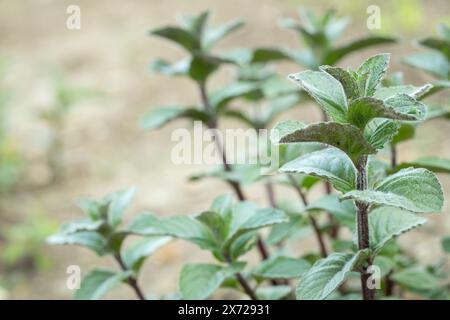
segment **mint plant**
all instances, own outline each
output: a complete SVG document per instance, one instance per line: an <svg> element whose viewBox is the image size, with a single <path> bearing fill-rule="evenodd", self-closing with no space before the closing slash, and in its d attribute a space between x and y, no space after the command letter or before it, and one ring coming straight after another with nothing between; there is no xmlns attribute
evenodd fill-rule
<svg viewBox="0 0 450 320"><path fill-rule="evenodd" d="M272 47L262 48L255 50L252 61L256 63L265 63L271 61L287 60L309 69L316 70L323 65L335 65L343 58L350 54L372 46L394 43L396 41L393 37L388 37L372 35L365 36L342 45L339 43L339 39L350 23L350 17L338 17L334 10L328 10L321 16L315 14L307 8L300 7L299 12L300 22L290 18L285 18L279 21L279 25L284 28L291 29L296 32L306 48L299 51L288 48L276 48ZM329 235L334 239L338 238L339 226L339 221L336 220L331 213L327 213L330 221ZM332 186L327 182L325 182L325 194L332 194ZM322 110L322 120L327 122L328 118L327 113ZM295 190L299 187L295 185Z"/></svg>
<svg viewBox="0 0 450 320"><path fill-rule="evenodd" d="M99 299L118 284L124 282L132 288L139 299L144 300L146 296L137 281L140 270L146 258L150 256L158 249L170 241L170 237L150 236L144 237L124 249L123 244L126 237L134 234L130 227L120 228L124 211L136 192L135 187L125 190L111 193L99 201L83 198L78 200L78 204L85 214L85 218L70 222L62 225L57 233L48 238L49 244L66 245L78 245L86 248L101 256L111 255L119 265L119 270L105 269L93 269L83 278L81 285L75 294L75 299Z"/></svg>
<svg viewBox="0 0 450 320"><path fill-rule="evenodd" d="M257 242L259 229L287 221L286 216L283 211L273 208L259 209L256 204L248 201L233 203L232 197L228 195L216 197L208 210L193 216L170 216L162 219L150 214L142 214L132 221L128 230L135 234L146 236L168 236L189 241L203 249L211 252L214 257L220 264L188 264L184 266L180 274L179 285L181 296L185 299L206 299L225 282L231 278L238 282L242 289L251 299L255 300L259 298L259 294L250 284L242 272L246 263L238 260L241 256L250 250ZM291 292L284 285L280 291L285 294Z"/></svg>
<svg viewBox="0 0 450 320"><path fill-rule="evenodd" d="M306 71L291 75L291 79L299 84L321 107L334 121L307 125L297 121L289 121L278 124L273 132L273 140L280 143L319 142L333 147L308 154L284 165L280 170L290 172L299 172L317 176L330 182L342 195L341 200L353 200L357 217L355 235L356 251L349 253L336 252L316 262L313 266L301 279L297 288L297 299L325 299L345 281L354 269L360 272L363 299L371 300L375 298L375 291L370 278L370 268L376 255L391 238L422 224L424 220L408 212L422 213L440 211L443 204L443 192L437 177L427 169L406 168L386 177L370 176L369 159L380 149L393 138L398 129L398 121L422 121L426 114L426 105L416 100L431 88L426 85L410 93L405 88L385 89L379 87L388 67L389 54L380 54L369 58L355 71L321 65L320 71Z"/></svg>
<svg viewBox="0 0 450 320"><path fill-rule="evenodd" d="M242 189L241 181L234 177L237 170L229 163L226 151L216 131L220 117L226 113L230 102L235 99L259 90L256 83L245 81L234 82L209 94L207 87L207 81L215 70L225 63L235 64L235 60L224 58L211 52L214 45L222 38L241 27L244 23L240 20L236 20L215 28L207 28L209 13L206 11L194 17L190 16L181 16L179 27L167 27L151 30L148 34L158 36L174 42L187 52L189 56L173 64L161 59L154 62L152 66L153 70L169 75L182 76L188 77L195 82L200 96L199 106L192 107L174 106L165 106L152 111L141 119L141 127L148 129L158 128L172 120L182 118L187 118L193 121L200 121L213 131L216 148L222 160L223 170L220 176L224 177L240 201L245 201L246 197ZM258 249L263 259L268 258L268 252L262 240L258 239Z"/></svg>

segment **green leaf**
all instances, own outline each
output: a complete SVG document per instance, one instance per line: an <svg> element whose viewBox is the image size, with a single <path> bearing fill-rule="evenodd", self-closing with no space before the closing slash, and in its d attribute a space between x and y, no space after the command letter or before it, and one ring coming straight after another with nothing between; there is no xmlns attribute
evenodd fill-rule
<svg viewBox="0 0 450 320"><path fill-rule="evenodd" d="M290 74L289 78L300 85L323 109L328 115L338 122L344 123L346 119L347 105L347 101L345 93L341 83L332 76L325 72L307 70L302 72L294 74Z"/></svg>
<svg viewBox="0 0 450 320"><path fill-rule="evenodd" d="M388 142L395 141L395 138L398 133L400 125L396 122L391 120L381 119L375 119L370 122L366 125L364 132L364 136L366 140L374 149L378 150L383 148Z"/></svg>
<svg viewBox="0 0 450 320"><path fill-rule="evenodd" d="M58 233L51 236L47 239L48 244L61 245L79 245L88 248L93 251L99 255L104 255L107 251L107 240L103 236L96 232L90 231L82 231L74 233Z"/></svg>
<svg viewBox="0 0 450 320"><path fill-rule="evenodd" d="M258 84L250 82L234 82L229 85L220 89L220 90L213 92L210 97L210 101L211 105L215 110L219 111L225 108L228 103L234 99L238 98L250 93L255 92L258 88Z"/></svg>
<svg viewBox="0 0 450 320"><path fill-rule="evenodd" d="M364 62L361 65L357 70L358 78L358 86L360 90L361 95L365 97L371 97L375 92L377 88L380 84L382 80L386 73L389 64L390 54L379 54L373 56L369 58Z"/></svg>
<svg viewBox="0 0 450 320"><path fill-rule="evenodd" d="M180 24L191 33L201 39L203 33L208 21L210 13L209 11L204 11L199 14L194 16L188 15L183 15L179 16Z"/></svg>
<svg viewBox="0 0 450 320"><path fill-rule="evenodd" d="M241 19L236 19L234 20L229 22L218 27L207 30L204 40L204 46L206 50L208 50L212 48L217 42L229 34L239 29L244 26L245 22Z"/></svg>
<svg viewBox="0 0 450 320"><path fill-rule="evenodd" d="M253 270L253 275L265 279L281 279L298 278L303 274L311 267L310 263L303 259L299 259L282 256L278 256L264 261Z"/></svg>
<svg viewBox="0 0 450 320"><path fill-rule="evenodd" d="M280 172L289 173L300 173L319 177L328 181L338 190L344 193L355 189L356 182L356 170L350 159L341 151L334 148L325 148L325 149L309 153L287 163L280 168Z"/></svg>
<svg viewBox="0 0 450 320"><path fill-rule="evenodd" d="M358 84L349 72L341 68L337 67L325 66L321 66L319 69L329 74L339 81L343 87L346 96L348 100L355 99L359 97L359 93Z"/></svg>
<svg viewBox="0 0 450 320"><path fill-rule="evenodd" d="M165 106L151 111L145 115L140 119L140 126L145 129L154 129L163 127L164 125L173 120L181 118L188 118L193 120L197 120L207 122L210 117L204 112L195 108L188 108L176 106Z"/></svg>
<svg viewBox="0 0 450 320"><path fill-rule="evenodd" d="M300 122L292 121L287 121L278 124L272 131L271 138L274 142L285 143L308 142L319 142L333 146L345 152L355 164L361 155L368 154L372 154L376 152L374 148L366 142L362 134L358 128L352 125L331 122L312 124L307 126Z"/></svg>
<svg viewBox="0 0 450 320"><path fill-rule="evenodd" d="M278 286L262 287L258 287L256 290L256 294L259 300L279 300L285 297L291 293L292 289L290 286L286 285L276 285Z"/></svg>
<svg viewBox="0 0 450 320"><path fill-rule="evenodd" d="M226 60L222 58L203 53L196 53L191 61L189 69L189 76L194 80L200 83L205 83L206 80L213 72L217 70L220 64L227 63L232 63L232 61Z"/></svg>
<svg viewBox="0 0 450 320"><path fill-rule="evenodd" d="M188 75L190 66L191 59L189 58L185 58L181 60L174 63L171 63L165 60L161 59L157 59L151 64L150 68L152 71L161 73L166 75L173 76L183 76Z"/></svg>
<svg viewBox="0 0 450 320"><path fill-rule="evenodd" d="M415 167L424 168L436 173L450 173L450 160L431 156L423 157L418 159L411 162L407 162L399 164L395 169L395 171L399 171L401 169L409 167Z"/></svg>
<svg viewBox="0 0 450 320"><path fill-rule="evenodd" d="M449 59L450 59L450 41L443 39L430 38L427 38L419 40L419 44L426 47L439 51L441 53Z"/></svg>
<svg viewBox="0 0 450 320"><path fill-rule="evenodd" d="M397 134L393 137L392 142L393 144L397 144L404 141L411 139L415 136L415 126L411 124L408 124L404 123L399 126Z"/></svg>
<svg viewBox="0 0 450 320"><path fill-rule="evenodd" d="M353 229L356 213L355 207L352 201L339 201L339 195L333 194L323 196L309 204L305 209L309 211L314 211L318 210L326 212L331 214L342 224Z"/></svg>
<svg viewBox="0 0 450 320"><path fill-rule="evenodd" d="M352 272L364 255L364 251L360 251L356 254L350 253L332 253L327 257L316 262L307 273L302 276L296 290L297 300L324 300L340 286L348 277L351 272Z"/></svg>
<svg viewBox="0 0 450 320"><path fill-rule="evenodd" d="M272 227L270 232L266 240L267 244L274 245L278 244L294 235L298 231L308 227L308 223L304 217L298 214L289 214L289 221L283 223L277 224Z"/></svg>
<svg viewBox="0 0 450 320"><path fill-rule="evenodd" d="M381 207L370 212L369 217L369 226L370 246L374 254L376 254L383 248L386 243L394 237L398 236L412 229L420 226L426 223L426 219L411 213L395 208L385 207Z"/></svg>
<svg viewBox="0 0 450 320"><path fill-rule="evenodd" d="M107 199L111 202L109 202L107 218L108 216L108 223L114 228L118 226L122 220L122 217L125 209L129 204L133 198L137 190L135 187L133 187L125 190L118 191L107 196Z"/></svg>
<svg viewBox="0 0 450 320"><path fill-rule="evenodd" d="M250 231L255 230L272 225L285 222L288 220L286 214L282 211L277 209L271 208L252 210L246 204L241 202L235 205L232 210L232 219L229 232L224 246L228 246L240 236L245 233Z"/></svg>
<svg viewBox="0 0 450 320"><path fill-rule="evenodd" d="M383 277L390 273L395 267L395 262L391 259L385 256L379 255L377 255L374 260L373 263L373 265L379 267L381 272L381 277Z"/></svg>
<svg viewBox="0 0 450 320"><path fill-rule="evenodd" d="M89 273L82 279L80 287L75 293L74 297L78 300L96 300L102 298L106 293L114 288L118 284L126 280L130 276L132 275L132 271L120 272L115 272L110 270L100 269L94 269Z"/></svg>
<svg viewBox="0 0 450 320"><path fill-rule="evenodd" d="M241 263L237 263L229 266L223 266L208 264L186 264L181 271L179 282L180 291L183 299L192 300L199 300L206 299L216 291L226 279L231 277L242 270L245 264Z"/></svg>
<svg viewBox="0 0 450 320"><path fill-rule="evenodd" d="M365 97L354 100L349 106L347 117L348 117L348 122L362 129L364 129L368 122L375 118L381 118L401 120L408 120L410 121L422 119L425 113L424 108L419 108L416 106L423 106L419 103L411 103L411 104L398 102L399 97L395 95L395 98L386 99L386 103L380 100L370 97ZM404 96L402 100L410 96ZM392 103L391 99L397 99ZM394 106L400 106L399 108L395 108Z"/></svg>
<svg viewBox="0 0 450 320"><path fill-rule="evenodd" d="M410 55L401 60L405 63L416 68L421 69L433 75L444 79L448 79L450 74L450 63L442 54L438 52L429 51L427 52L423 52Z"/></svg>
<svg viewBox="0 0 450 320"><path fill-rule="evenodd" d="M216 244L213 239L210 231L208 227L194 217L188 216L172 216L159 219L153 215L146 213L144 213L135 218L130 224L127 229L127 231L135 234L146 236L170 236L183 239L194 243L204 249L211 250L216 249Z"/></svg>
<svg viewBox="0 0 450 320"><path fill-rule="evenodd" d="M405 115L410 116L410 119L397 119L400 120L412 120L417 121L424 120L426 115L426 106L409 95L405 94L398 94L383 101L388 106L392 108L399 113ZM422 88L428 88L426 86Z"/></svg>
<svg viewBox="0 0 450 320"><path fill-rule="evenodd" d="M391 279L401 285L410 288L420 290L428 290L437 288L439 284L436 278L426 270L416 267L406 269L402 270L391 275Z"/></svg>
<svg viewBox="0 0 450 320"><path fill-rule="evenodd" d="M76 200L77 205L81 208L86 215L89 216L92 221L103 220L103 218L106 218L107 212L107 205L87 198L80 198Z"/></svg>
<svg viewBox="0 0 450 320"><path fill-rule="evenodd" d="M324 64L333 65L341 59L348 54L371 46L395 42L396 40L393 38L377 36L367 36L369 37L362 38L352 42L344 46L335 49L327 53L324 59Z"/></svg>
<svg viewBox="0 0 450 320"><path fill-rule="evenodd" d="M431 87L426 93L421 96L421 99L425 99L424 98L436 93L437 93L450 88L450 81L446 80L439 80L432 83L431 82ZM447 112L448 114L448 109Z"/></svg>
<svg viewBox="0 0 450 320"><path fill-rule="evenodd" d="M390 98L399 94L405 94L410 96L416 99L422 98L426 94L432 89L432 85L428 84L420 87L409 85L399 85L395 86L379 87L374 94L373 97L377 99L384 100Z"/></svg>
<svg viewBox="0 0 450 320"><path fill-rule="evenodd" d="M169 40L174 42L179 45L185 49L189 52L193 52L200 49L200 43L199 38L194 35L188 31L178 27L174 27L168 26L170 27L164 27L159 29L151 30L147 33L150 35L155 35Z"/></svg>
<svg viewBox="0 0 450 320"><path fill-rule="evenodd" d="M82 231L98 231L99 228L104 225L104 221L93 221L89 219L82 219L74 221L61 225L59 233L66 234L74 233Z"/></svg>
<svg viewBox="0 0 450 320"><path fill-rule="evenodd" d="M342 199L350 199L357 200L372 204L391 206L401 208L415 212L436 212L440 211L443 205L443 191L438 179L433 173L425 169L421 169L407 168L385 178L381 183L376 186L374 190L352 191L344 195Z"/></svg>
<svg viewBox="0 0 450 320"><path fill-rule="evenodd" d="M136 243L126 250L123 256L123 260L126 266L130 269L137 272L140 268L145 259L151 255L157 250L161 247L168 243L172 239L169 237L156 237L148 237L141 240Z"/></svg>

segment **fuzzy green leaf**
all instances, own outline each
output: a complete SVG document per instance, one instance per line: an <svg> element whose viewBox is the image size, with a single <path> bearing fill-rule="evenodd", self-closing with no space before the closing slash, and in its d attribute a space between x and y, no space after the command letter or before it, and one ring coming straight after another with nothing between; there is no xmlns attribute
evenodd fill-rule
<svg viewBox="0 0 450 320"><path fill-rule="evenodd" d="M332 76L325 72L307 70L299 73L289 75L289 78L293 81L297 83L322 107L325 112L337 122L345 123L346 117L345 117L347 110L347 99L342 84Z"/></svg>
<svg viewBox="0 0 450 320"><path fill-rule="evenodd" d="M82 279L80 287L75 293L74 297L78 300L96 300L101 298L109 291L132 275L132 271L120 272L115 272L110 270L100 269L95 269L90 272Z"/></svg>
<svg viewBox="0 0 450 320"><path fill-rule="evenodd" d="M432 88L431 84L427 84L420 87L409 85L399 85L395 86L379 87L376 91L373 97L377 99L384 100L390 98L399 94L405 94L410 96L413 98L418 99L423 98L423 96L429 92Z"/></svg>
<svg viewBox="0 0 450 320"><path fill-rule="evenodd" d="M385 103L381 100L370 97L364 97L355 100L350 104L347 115L348 119L348 122L362 129L364 129L368 122L375 118L381 118L401 120L419 120L424 114L424 110L416 108L416 104L409 104L403 105L399 108L394 108L389 103L390 99L395 99L390 97ZM397 107L401 102L397 102Z"/></svg>
<svg viewBox="0 0 450 320"><path fill-rule="evenodd" d="M359 95L359 91L357 82L349 72L341 68L337 67L325 66L321 66L319 69L329 74L339 81L342 85L345 93L348 100L356 99Z"/></svg>
<svg viewBox="0 0 450 320"><path fill-rule="evenodd" d="M343 283L358 264L365 252L360 251L356 254L350 253L332 253L327 257L316 262L307 273L302 276L296 290L297 300L324 300L332 293Z"/></svg>
<svg viewBox="0 0 450 320"><path fill-rule="evenodd" d="M223 266L208 264L188 264L184 266L180 273L179 286L183 299L192 300L199 300L206 299L216 291L226 279L231 277L242 270L245 264L241 263L237 263L229 266Z"/></svg>
<svg viewBox="0 0 450 320"><path fill-rule="evenodd" d="M345 152L354 163L356 163L360 156L366 154L372 154L376 152L374 148L366 142L360 130L355 126L348 124L342 124L333 122L319 123L306 126L303 123L294 121L287 121L278 124L272 131L271 138L274 142L285 143L310 142L317 142L327 144L340 149Z"/></svg>
<svg viewBox="0 0 450 320"><path fill-rule="evenodd" d="M381 149L389 142L393 141L398 133L400 125L396 122L391 120L383 119L375 119L370 122L366 125L364 132L364 136L367 142L375 149Z"/></svg>
<svg viewBox="0 0 450 320"><path fill-rule="evenodd" d="M359 190L352 191L344 195L342 199L353 199L373 204L391 206L401 208L415 212L438 212L442 209L443 203L443 193L442 188L436 176L431 172L425 169L406 168L386 178L372 190L357 191Z"/></svg>
<svg viewBox="0 0 450 320"><path fill-rule="evenodd" d="M303 274L311 267L310 263L303 259L299 259L281 256L278 256L264 261L252 271L254 276L266 279L281 279L298 278Z"/></svg>
<svg viewBox="0 0 450 320"><path fill-rule="evenodd" d="M361 95L365 97L369 97L373 95L380 84L382 80L386 73L389 64L390 54L379 54L373 56L369 58L364 62L361 65L357 70L358 78L358 86L360 90Z"/></svg>
<svg viewBox="0 0 450 320"><path fill-rule="evenodd" d="M291 173L300 173L315 176L327 180L338 190L344 193L355 189L356 174L356 170L350 159L341 151L334 148L325 148L325 149L309 153L287 163L280 168L280 172Z"/></svg>
<svg viewBox="0 0 450 320"><path fill-rule="evenodd" d="M420 226L426 223L426 219L411 213L396 208L388 207L381 207L370 212L369 217L369 224L370 246L374 254L376 254L383 248L386 243L394 237L398 236L412 229Z"/></svg>

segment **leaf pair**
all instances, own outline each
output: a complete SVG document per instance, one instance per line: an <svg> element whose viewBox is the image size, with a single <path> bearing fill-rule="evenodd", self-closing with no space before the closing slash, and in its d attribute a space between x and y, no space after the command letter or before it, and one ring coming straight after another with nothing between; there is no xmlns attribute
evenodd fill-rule
<svg viewBox="0 0 450 320"><path fill-rule="evenodd" d="M148 31L148 35L155 35L164 38L173 42L180 46L188 52L190 57L173 64L161 59L154 62L152 68L156 71L171 75L180 75L187 76L200 83L204 83L209 76L223 63L230 63L234 62L209 53L210 49L221 39L236 30L243 26L243 22L238 19L225 24L216 28L207 28L209 12L205 11L196 16L181 16L180 21L181 26L170 26Z"/></svg>
<svg viewBox="0 0 450 320"><path fill-rule="evenodd" d="M323 109L334 121L341 123L348 123L362 129L373 119L380 118L415 121L425 119L425 106L416 100L418 92L408 92L407 88L395 87L396 91L392 90L383 94L377 94L377 90L387 70L389 59L389 54L379 54L369 58L355 71L348 71L335 67L322 66L320 71L313 71L309 70L288 76L300 85ZM430 88L426 86L420 90L425 91Z"/></svg>
<svg viewBox="0 0 450 320"><path fill-rule="evenodd" d="M416 68L421 69L434 76L446 80L450 79L450 46L449 27L443 24L441 24L438 30L441 37L439 38L427 38L419 40L418 44L431 50L430 51L413 54L408 56L403 59L403 62Z"/></svg>
<svg viewBox="0 0 450 320"><path fill-rule="evenodd" d="M258 209L254 203L248 202L242 202L233 204L230 196L221 196L216 199L208 211L206 211L196 216L176 216L159 219L151 215L141 215L131 223L128 229L130 232L145 235L166 235L187 240L196 244L204 249L210 250L219 261L226 262L234 261L241 255L249 250L254 244L256 230L275 224L284 222L288 219L282 211L273 208L263 209Z"/></svg>
<svg viewBox="0 0 450 320"><path fill-rule="evenodd" d="M115 230L121 222L124 211L126 207L132 199L136 191L135 188L125 190L116 192L108 195L102 200L98 202L88 199L81 199L77 202L87 216L87 218L63 224L57 233L48 238L48 242L52 244L74 244L83 246L88 248L100 255L102 255L119 250L125 235Z"/></svg>

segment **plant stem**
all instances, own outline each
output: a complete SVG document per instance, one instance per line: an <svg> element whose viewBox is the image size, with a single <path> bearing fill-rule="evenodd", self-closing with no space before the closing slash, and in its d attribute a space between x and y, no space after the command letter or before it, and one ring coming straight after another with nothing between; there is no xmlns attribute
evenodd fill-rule
<svg viewBox="0 0 450 320"><path fill-rule="evenodd" d="M212 129L213 134L216 147L221 156L223 165L225 171L230 172L234 169L228 163L225 149L222 144L222 142L216 132L217 128L217 119L213 118L213 114L211 105L207 94L206 87L204 83L200 83L199 88L202 102L204 109L209 115L211 117L207 124L209 129ZM239 201L245 201L246 198L243 192L239 183L232 181L227 180L229 184L234 191ZM257 246L262 259L265 260L269 258L268 251L262 239L258 236L257 242Z"/></svg>
<svg viewBox="0 0 450 320"><path fill-rule="evenodd" d="M395 168L397 165L397 152L396 145L393 143L391 143L390 146L391 165L391 169L395 169Z"/></svg>
<svg viewBox="0 0 450 320"><path fill-rule="evenodd" d="M133 276L131 276L126 280L128 285L134 290L137 296L140 300L146 300L145 296L139 286L137 282L137 279ZM127 271L129 270L127 267L124 263L119 253L113 255L115 259L118 263L123 271Z"/></svg>
<svg viewBox="0 0 450 320"><path fill-rule="evenodd" d="M367 203L359 201L354 201L357 208L357 220L358 240L358 244L359 250L369 249L369 228L368 213L369 206ZM370 275L367 271L368 265L370 266L372 263L372 259L369 257L366 262L366 266L363 267L361 271L361 283L363 296L364 300L375 300L375 290L368 287L368 282ZM360 158L357 163L357 190L367 190L367 174L366 170L367 162L367 156L363 154Z"/></svg>
<svg viewBox="0 0 450 320"><path fill-rule="evenodd" d="M240 284L244 290L247 295L253 300L258 300L258 299L255 293L248 283L242 275L241 273L237 273L236 276L237 279Z"/></svg>
<svg viewBox="0 0 450 320"><path fill-rule="evenodd" d="M320 250L322 257L326 257L328 255L322 233L318 224L315 218L308 212L307 215L310 220L314 230L317 240L319 244ZM302 202L305 207L309 204L308 203L306 196L302 190L297 184L294 178L291 174L288 174L288 177L292 185L297 192L297 193L302 201Z"/></svg>
<svg viewBox="0 0 450 320"><path fill-rule="evenodd" d="M272 181L271 182L270 177L266 178L268 179L265 185L267 196L270 206L274 208L277 208L277 206L275 198L275 194Z"/></svg>

